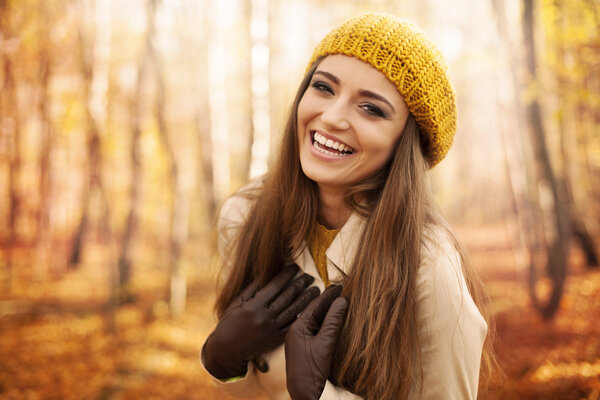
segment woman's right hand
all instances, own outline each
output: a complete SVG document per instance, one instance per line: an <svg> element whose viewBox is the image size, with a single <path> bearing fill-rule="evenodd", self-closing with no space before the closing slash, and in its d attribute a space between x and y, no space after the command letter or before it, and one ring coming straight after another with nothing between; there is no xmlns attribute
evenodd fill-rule
<svg viewBox="0 0 600 400"><path fill-rule="evenodd" d="M309 274L302 274L288 285L299 270L298 265L291 265L283 268L266 286L259 290L256 282L252 282L232 303L225 312L212 333L207 339L202 349L202 362L209 373L220 380L245 375L247 371L247 364L257 356L282 344L291 324L313 299L319 295L319 289L315 287L304 290L315 280Z"/></svg>

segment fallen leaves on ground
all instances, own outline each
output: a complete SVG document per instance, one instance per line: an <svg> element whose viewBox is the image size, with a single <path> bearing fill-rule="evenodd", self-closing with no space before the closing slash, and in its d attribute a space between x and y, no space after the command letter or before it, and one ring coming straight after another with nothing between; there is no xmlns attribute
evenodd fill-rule
<svg viewBox="0 0 600 400"><path fill-rule="evenodd" d="M95 288L104 278L96 270L83 268L67 274L58 281L24 285L19 293L0 295L0 399L103 399L118 400L141 399L229 399L217 392L198 360L199 349L214 324L211 308L214 297L212 281L208 278L191 281L186 311L179 318L168 318L168 306L160 300L162 275L148 270L144 277L146 284L136 287L136 301L112 311L105 306L106 290ZM542 320L531 306L527 289L527 273L516 268L505 233L501 227L458 231L471 252L474 263L481 271L492 298L498 335L497 353L501 369L491 379L488 392L481 392L480 398L485 400L514 399L581 399L600 400L600 294L600 271L585 268L581 255L574 251L570 271L560 309L555 318L549 321Z"/></svg>
<svg viewBox="0 0 600 400"><path fill-rule="evenodd" d="M509 399L552 400L600 399L600 293L600 268L587 268L582 254L575 246L571 246L570 268L559 310L553 319L545 322L533 308L528 291L528 271L517 268L503 227L489 227L484 230L459 231L459 235L468 245L474 262L481 272L492 300L491 307L493 311L498 337L496 348L500 368L491 379L488 391L480 394L480 399L491 400Z"/></svg>

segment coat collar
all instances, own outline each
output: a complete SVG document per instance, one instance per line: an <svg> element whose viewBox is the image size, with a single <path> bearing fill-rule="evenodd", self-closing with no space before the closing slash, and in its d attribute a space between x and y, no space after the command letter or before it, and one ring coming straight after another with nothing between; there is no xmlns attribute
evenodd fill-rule
<svg viewBox="0 0 600 400"><path fill-rule="evenodd" d="M328 259L328 264L327 268L329 280L333 283L340 283L344 280L344 276L348 274L353 263L366 222L365 218L356 213L352 213L349 218L340 230L329 247L326 252Z"/></svg>

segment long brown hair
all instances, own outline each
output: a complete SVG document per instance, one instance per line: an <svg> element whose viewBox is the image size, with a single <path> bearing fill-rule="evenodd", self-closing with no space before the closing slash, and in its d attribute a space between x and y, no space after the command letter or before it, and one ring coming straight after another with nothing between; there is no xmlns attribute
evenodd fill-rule
<svg viewBox="0 0 600 400"><path fill-rule="evenodd" d="M412 382L422 381L419 328L417 322L416 277L421 258L421 249L427 224L444 224L431 209L424 178L428 167L422 152L418 124L410 115L392 158L376 175L350 189L345 200L354 211L368 217L350 273L346 278L342 295L349 300L349 307L338 345L333 364L332 379L338 384L365 398L382 400L407 398ZM259 189L242 193L253 201L253 205L230 250L231 259L225 260L233 269L220 289L215 307L218 317L253 278L264 284L279 271L284 263L300 253L313 225L317 222L318 198L316 184L305 176L300 165L297 132L297 107L319 62L318 60L306 74L293 102L277 159ZM485 316L483 287L473 271L463 259L463 269L469 290L479 308ZM492 355L486 343L484 361ZM482 373L489 364L484 362Z"/></svg>

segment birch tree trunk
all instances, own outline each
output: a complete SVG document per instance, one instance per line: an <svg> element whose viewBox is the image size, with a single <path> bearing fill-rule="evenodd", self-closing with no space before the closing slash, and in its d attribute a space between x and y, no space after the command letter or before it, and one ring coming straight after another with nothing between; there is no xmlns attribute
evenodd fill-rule
<svg viewBox="0 0 600 400"><path fill-rule="evenodd" d="M36 237L36 251L37 257L32 266L34 279L45 280L48 271L49 257L51 257L50 214L51 201L50 200L51 191L50 170L50 158L53 141L53 134L48 110L50 99L48 94L49 88L49 81L51 73L51 63L48 49L46 49L47 43L42 43L42 48L40 58L40 70L39 74L40 86L40 96L38 104L38 110L40 121L40 131L41 141L39 170L40 178L39 184L40 202L38 208L38 225Z"/></svg>
<svg viewBox="0 0 600 400"><path fill-rule="evenodd" d="M209 71L208 60L208 44L210 22L209 17L207 12L203 12L201 25L203 39L199 40L198 58L199 58L198 72L197 76L198 80L198 102L196 108L194 119L194 125L196 133L200 158L199 169L199 175L202 179L202 184L198 185L201 192L199 197L204 199L204 204L207 216L206 220L210 223L216 218L217 204L215 189L215 182L213 166L213 145L211 127L211 113L209 101L209 88L208 75Z"/></svg>
<svg viewBox="0 0 600 400"><path fill-rule="evenodd" d="M105 109L102 105L106 95L105 91L108 71L100 57L108 57L106 46L110 46L110 42L102 42L110 39L110 1L95 3L95 7L90 13L93 17L92 21L87 21L93 27L92 32L88 35L82 23L79 29L79 55L83 80L87 143L88 169L88 180L83 198L82 211L82 217L74 241L71 261L80 262L83 245L83 236L89 225L89 216L92 197L100 207L98 226L98 231L101 245L105 247L105 257L102 261L107 269L107 283L109 287L109 296L106 304L105 315L106 331L113 334L116 330L114 317L118 294L118 272L112 251L112 232L110 224L110 211L103 181L102 172L103 159L102 155L100 130L99 126L105 117Z"/></svg>
<svg viewBox="0 0 600 400"><path fill-rule="evenodd" d="M237 78L234 86L237 96L228 96L228 101L235 104L230 105L242 111L241 116L232 125L230 131L230 142L236 144L230 147L230 153L233 161L231 172L231 177L234 189L247 183L250 175L254 134L253 79L253 58L252 22L253 0L241 2L243 17L241 21L242 41L241 50L237 57L239 61L235 74ZM228 91L232 89L229 85Z"/></svg>
<svg viewBox="0 0 600 400"><path fill-rule="evenodd" d="M141 140L142 106L143 101L142 94L142 87L147 78L153 37L155 32L154 15L154 9L149 1L147 5L147 24L142 55L137 68L136 81L130 108L132 116L130 161L131 177L129 196L130 200L130 205L121 241L118 259L119 283L119 303L122 304L134 300L129 288L133 260L132 259L131 251L134 237L137 232L139 224L139 211L140 207L143 173L141 159Z"/></svg>
<svg viewBox="0 0 600 400"><path fill-rule="evenodd" d="M110 222L110 214L102 174L101 127L105 121L105 108L103 104L106 99L106 92L108 76L107 60L101 60L101 56L107 58L109 50L105 48L110 46L110 19L104 21L101 17L107 14L106 18L110 18L110 0L91 4L93 10L86 10L90 15L83 18L78 30L79 46L79 59L83 81L83 95L85 107L85 113L88 165L88 177L82 197L82 207L81 218L74 236L69 264L71 268L76 268L80 264L83 245L83 237L89 227L90 221L89 210L92 199L97 198L100 207L99 230L102 242L108 242L112 237ZM116 276L116 272L111 270L111 274ZM85 30L90 28L91 32Z"/></svg>
<svg viewBox="0 0 600 400"><path fill-rule="evenodd" d="M172 195L171 220L171 225L168 231L170 283L167 294L171 315L177 317L183 312L186 302L187 277L181 261L182 248L188 233L189 200L185 194L181 184L179 169L166 118L166 96L164 70L162 61L153 45L149 45L149 58L154 68L156 89L155 100L155 113L160 137L165 150L170 179L169 184ZM154 19L160 0L149 0L149 19Z"/></svg>
<svg viewBox="0 0 600 400"><path fill-rule="evenodd" d="M510 74L510 83L512 87L514 113L516 117L516 126L514 130L506 129L503 133L502 139L504 147L504 158L506 165L506 174L513 200L515 216L518 222L518 233L514 233L513 229L508 230L513 233L512 243L520 242L523 247L521 251L522 257L516 257L518 269L525 268L531 270L537 262L536 252L535 250L538 246L538 241L534 231L535 217L538 213L534 211L537 201L530 200L537 195L529 189L533 174L526 159L526 145L520 132L525 129L525 117L522 111L523 107L520 95L521 89L521 84L518 77L519 61L513 49L508 31L505 9L504 0L492 0L492 5L499 34L504 53L507 57Z"/></svg>

